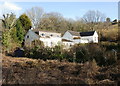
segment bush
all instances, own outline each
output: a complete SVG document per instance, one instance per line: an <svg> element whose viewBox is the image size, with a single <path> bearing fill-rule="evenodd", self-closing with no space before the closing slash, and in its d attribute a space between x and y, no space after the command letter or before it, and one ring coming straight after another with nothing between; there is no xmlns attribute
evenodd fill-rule
<svg viewBox="0 0 120 86"><path fill-rule="evenodd" d="M74 62L75 60L75 58L73 57L75 57L73 53L75 52L72 50L65 50L64 49L63 54L64 59L70 62Z"/></svg>
<svg viewBox="0 0 120 86"><path fill-rule="evenodd" d="M99 30L99 31L101 35L100 40L103 41L115 41L119 39L117 39L118 37L118 27L113 26L115 27L113 29L113 27L109 29Z"/></svg>
<svg viewBox="0 0 120 86"><path fill-rule="evenodd" d="M44 48L38 47L34 47L34 48L27 50L26 55L27 57L37 59L41 59L46 60L46 58L49 58L51 51L50 52L49 48Z"/></svg>
<svg viewBox="0 0 120 86"><path fill-rule="evenodd" d="M110 65L114 64L116 61L116 59L113 51L107 51L106 48L105 48L99 44L96 44L93 43L89 44L84 44L84 45L82 44L76 45L71 48L67 50L62 50L64 49L60 46L56 46L52 48L46 47L47 48L43 47L36 46L33 48L28 50L27 48L26 51L26 56L30 58L38 59L49 60L53 60L55 59L60 61L62 60L66 60L70 62L85 63L83 62L91 61L95 59L95 60L97 64L97 65L101 66Z"/></svg>
<svg viewBox="0 0 120 86"><path fill-rule="evenodd" d="M51 50L53 50L51 58L53 59L57 59L61 61L62 60L64 59L63 55L62 48L61 46L56 46Z"/></svg>
<svg viewBox="0 0 120 86"><path fill-rule="evenodd" d="M112 42L101 42L100 45L101 47L105 47L106 49L107 50L118 49L118 43Z"/></svg>
<svg viewBox="0 0 120 86"><path fill-rule="evenodd" d="M86 47L84 46L78 46L80 47L76 47L76 62L78 62L83 63L89 60L88 53L88 51Z"/></svg>
<svg viewBox="0 0 120 86"><path fill-rule="evenodd" d="M31 48L38 47L36 46L40 47L44 47L44 43L38 39L39 40L36 40L32 41Z"/></svg>
<svg viewBox="0 0 120 86"><path fill-rule="evenodd" d="M100 45L102 44L96 44L92 43L90 44L85 44L84 45L82 44L77 45L72 47L74 48L71 48L71 51L75 53L75 57L74 54L72 58L71 57L72 61L74 56L75 59L75 62L82 63L83 63L87 61L92 61L94 58L95 60L99 66L111 65L115 63L115 54L114 56L113 52L106 50L106 48L102 46Z"/></svg>
<svg viewBox="0 0 120 86"><path fill-rule="evenodd" d="M63 58L63 56L62 51L60 46L56 46L53 48L45 47L35 46L34 48L30 49L26 48L25 51L26 49L25 53L26 51L26 56L30 58L39 59L47 60L51 60L55 59L62 60Z"/></svg>

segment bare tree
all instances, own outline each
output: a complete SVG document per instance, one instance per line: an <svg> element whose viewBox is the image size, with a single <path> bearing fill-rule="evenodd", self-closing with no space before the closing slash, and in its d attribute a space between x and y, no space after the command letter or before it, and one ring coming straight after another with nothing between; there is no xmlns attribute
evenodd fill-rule
<svg viewBox="0 0 120 86"><path fill-rule="evenodd" d="M83 14L83 20L86 22L93 23L91 22L95 23L100 22L104 22L106 18L105 14L104 14L99 11L93 11L95 10L91 11L92 10L88 11L84 16Z"/></svg>
<svg viewBox="0 0 120 86"><path fill-rule="evenodd" d="M16 23L16 16L12 13L10 14L3 14L2 24L4 28L8 29L12 29L11 28L15 27Z"/></svg>
<svg viewBox="0 0 120 86"><path fill-rule="evenodd" d="M37 28L40 23L42 16L43 18L44 10L42 8L38 7L32 7L32 8L26 11L26 13L31 20L34 28Z"/></svg>
<svg viewBox="0 0 120 86"><path fill-rule="evenodd" d="M94 30L94 26L97 24L102 23L100 22L105 22L106 18L105 14L101 13L100 11L96 11L92 10L91 12L91 10L89 11L85 14L83 16L82 20L86 23L90 30Z"/></svg>
<svg viewBox="0 0 120 86"><path fill-rule="evenodd" d="M50 12L52 13L48 13L44 14L44 15L41 20L41 23L39 24L39 28L44 29L56 31L60 30L62 28L62 24L64 27L63 23L63 19L64 20L61 14L56 12Z"/></svg>

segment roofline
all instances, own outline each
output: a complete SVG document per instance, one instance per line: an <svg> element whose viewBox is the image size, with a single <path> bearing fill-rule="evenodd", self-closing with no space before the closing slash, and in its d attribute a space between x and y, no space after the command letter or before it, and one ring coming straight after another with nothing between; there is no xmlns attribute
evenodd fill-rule
<svg viewBox="0 0 120 86"><path fill-rule="evenodd" d="M54 33L61 34L61 33L49 31L39 30L38 29L35 31L47 32ZM34 30L36 29L31 30L35 32Z"/></svg>
<svg viewBox="0 0 120 86"><path fill-rule="evenodd" d="M78 35L74 35L69 32L70 31L77 33L81 34L80 33L80 32L69 30L65 31L68 32L73 36L77 36ZM79 34L79 36L80 36L80 35Z"/></svg>
<svg viewBox="0 0 120 86"><path fill-rule="evenodd" d="M37 38L41 37L35 33L35 32L30 29L28 30L32 32L37 36L39 37ZM28 32L27 31L27 33L28 33Z"/></svg>

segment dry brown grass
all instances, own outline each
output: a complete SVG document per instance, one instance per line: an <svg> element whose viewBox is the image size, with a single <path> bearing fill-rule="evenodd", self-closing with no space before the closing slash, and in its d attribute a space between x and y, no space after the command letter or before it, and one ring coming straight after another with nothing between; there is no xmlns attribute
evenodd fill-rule
<svg viewBox="0 0 120 86"><path fill-rule="evenodd" d="M3 59L3 79L2 78L3 84L96 84L107 83L112 82L110 83L115 83L120 79L119 75L118 78L116 75L120 73L118 70L120 66L117 63L117 66L113 66L104 68L97 66L96 62L94 61L83 63L85 64L76 63L64 62L66 61L61 62L56 60L48 60L46 61L33 59L23 58L7 57L9 56L2 55ZM106 79L104 76L103 79L99 80L100 76L101 77L103 76L100 74L105 74L109 75L108 78L110 80L106 80ZM110 75L111 77L111 78L109 77ZM113 71L114 69L114 73Z"/></svg>

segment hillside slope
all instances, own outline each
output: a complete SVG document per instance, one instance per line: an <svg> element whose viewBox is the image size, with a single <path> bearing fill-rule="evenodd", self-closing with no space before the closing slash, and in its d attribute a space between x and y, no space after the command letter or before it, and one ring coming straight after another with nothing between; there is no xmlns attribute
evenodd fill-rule
<svg viewBox="0 0 120 86"><path fill-rule="evenodd" d="M18 58L10 57L3 55L2 54L3 60L2 58L3 63L2 66L3 64L2 70L3 78L2 80L3 84L114 84L114 85L120 81L120 63L116 64L115 66L105 67L104 68L98 67L94 61L92 62L87 62L83 64L66 62L62 62L55 60L49 60L47 61L39 60L24 58Z"/></svg>

